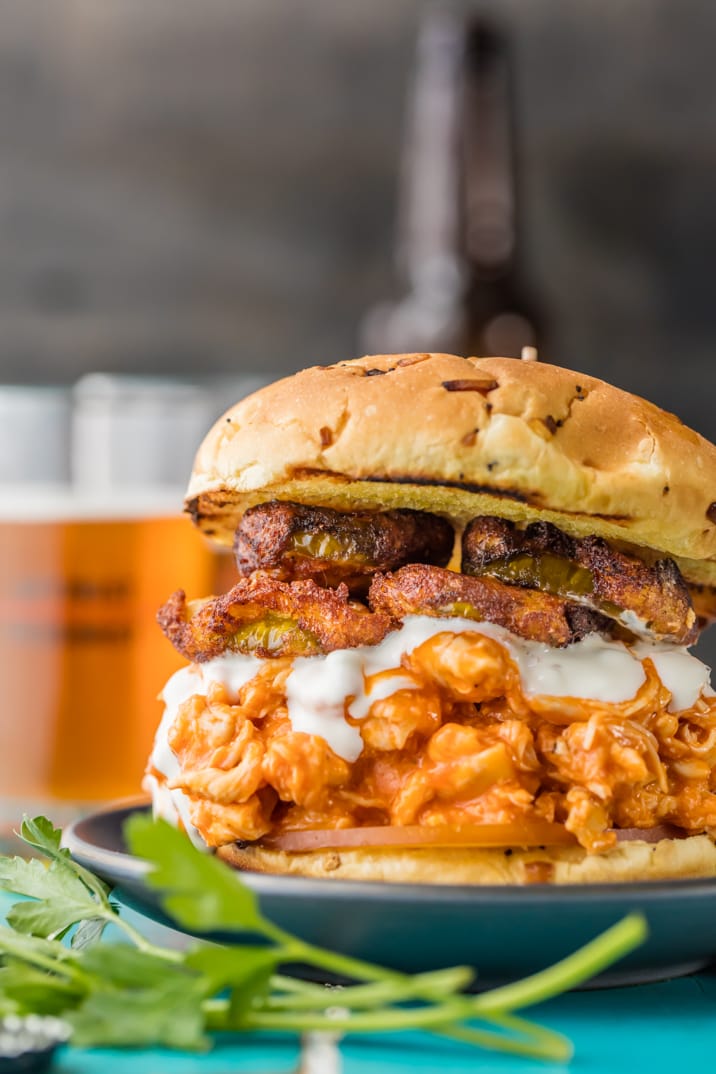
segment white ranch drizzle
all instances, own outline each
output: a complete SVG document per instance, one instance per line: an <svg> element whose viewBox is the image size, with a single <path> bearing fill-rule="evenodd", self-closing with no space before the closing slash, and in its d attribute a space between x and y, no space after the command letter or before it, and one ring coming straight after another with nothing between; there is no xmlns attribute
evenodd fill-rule
<svg viewBox="0 0 716 1074"><path fill-rule="evenodd" d="M631 648L620 642L606 640L595 634L562 649L520 639L500 626L458 618L411 617L405 619L402 629L391 633L378 645L338 651L322 656L296 658L286 684L288 715L294 730L321 736L339 756L352 763L360 755L362 744L359 728L346 723L345 712L359 720L366 717L374 701L390 696L398 690L414 688L415 683L400 671L401 657L441 632L478 632L503 644L518 667L525 696L581 697L614 704L632 699L646 678L641 660L651 656L660 679L672 694L670 709L679 712L710 692L708 668L684 649L640 642ZM167 734L182 702L194 694L205 694L211 682L222 682L235 700L241 687L255 675L261 663L256 657L230 653L206 663L188 667L175 674L164 689L165 712L158 731L151 764L170 780L178 773L177 761L167 743ZM397 672L372 682L371 677L393 669Z"/></svg>
<svg viewBox="0 0 716 1074"><path fill-rule="evenodd" d="M634 646L634 650L640 659L650 658L662 683L672 695L668 708L668 712L677 712L692 707L701 695L713 696L710 690L710 668L703 663L685 649L666 645L651 645L641 642Z"/></svg>

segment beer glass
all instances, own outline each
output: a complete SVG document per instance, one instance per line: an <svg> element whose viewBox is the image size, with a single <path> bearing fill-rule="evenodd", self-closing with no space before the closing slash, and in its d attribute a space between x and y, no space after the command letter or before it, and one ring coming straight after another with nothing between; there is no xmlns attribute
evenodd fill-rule
<svg viewBox="0 0 716 1074"><path fill-rule="evenodd" d="M0 837L18 825L23 812L43 811L60 822L98 803L140 793L143 770L161 710L157 697L165 681L183 662L156 625L155 611L179 585L191 596L204 596L231 583L231 560L212 551L181 511L183 493L195 448L220 409L211 391L178 382L91 376L80 381L71 394L46 389L0 389L0 413L14 406L17 420L11 434L0 424L0 482L0 780Z"/></svg>

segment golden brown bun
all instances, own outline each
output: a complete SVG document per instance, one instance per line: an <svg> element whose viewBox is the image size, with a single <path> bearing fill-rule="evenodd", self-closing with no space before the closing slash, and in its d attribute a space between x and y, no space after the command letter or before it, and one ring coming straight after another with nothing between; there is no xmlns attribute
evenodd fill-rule
<svg viewBox="0 0 716 1074"><path fill-rule="evenodd" d="M252 504L276 498L348 509L409 507L443 514L460 526L476 515L491 514L519 521L546 519L574 536L591 533L674 557L688 580L716 585L716 447L658 407L592 377L550 365L505 358L462 358L443 354L401 356L371 356L326 367L314 367L277 382L243 400L216 423L198 452L187 496L187 507L203 531L215 540L229 545L241 515Z"/></svg>
<svg viewBox="0 0 716 1074"><path fill-rule="evenodd" d="M657 843L638 841L622 842L606 853L591 855L578 846L543 849L505 851L500 849L448 848L359 848L293 853L263 848L257 845L241 846L231 844L218 849L217 854L234 867L250 871L317 878L409 883L492 885L521 885L534 883L577 884L708 877L716 875L716 847L707 835L697 835L681 839L664 839Z"/></svg>

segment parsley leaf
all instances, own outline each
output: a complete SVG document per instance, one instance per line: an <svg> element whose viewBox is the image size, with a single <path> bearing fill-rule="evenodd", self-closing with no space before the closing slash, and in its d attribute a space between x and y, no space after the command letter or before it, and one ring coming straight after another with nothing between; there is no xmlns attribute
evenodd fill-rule
<svg viewBox="0 0 716 1074"><path fill-rule="evenodd" d="M72 925L97 915L97 905L91 900L76 901L68 898L62 900L55 898L47 900L40 900L15 903L7 915L8 924L18 932L47 938L61 937Z"/></svg>
<svg viewBox="0 0 716 1074"><path fill-rule="evenodd" d="M165 957L140 950L124 943L106 943L85 949L77 954L77 964L86 972L96 977L107 986L122 988L162 988L170 986L181 978L190 983L197 980L199 976L190 966L170 960Z"/></svg>
<svg viewBox="0 0 716 1074"><path fill-rule="evenodd" d="M16 857L12 858L2 857L0 861L0 887L38 901L15 903L7 915L8 924L16 931L44 937L60 936L75 923L105 915L105 907L94 898L83 881L61 860L54 860L49 868L37 858L26 860Z"/></svg>
<svg viewBox="0 0 716 1074"><path fill-rule="evenodd" d="M81 866L71 858L69 850L61 847L61 829L56 829L46 817L29 818L25 816L21 826L20 837L28 845L39 851L80 880L99 902L106 904L108 895L110 890L109 886L88 870Z"/></svg>
<svg viewBox="0 0 716 1074"><path fill-rule="evenodd" d="M184 834L163 820L154 821L146 814L136 813L125 824L125 837L132 853L149 861L154 868L147 874L146 883L164 894L162 902L169 914L183 927L194 932L225 930L245 932L264 932L266 923L260 912L257 898L223 862L213 856L197 852Z"/></svg>
<svg viewBox="0 0 716 1074"><path fill-rule="evenodd" d="M64 853L67 858L70 852L61 850L61 841L62 831L54 826L47 817L41 816L31 819L25 816L22 822L20 836L24 841L35 848L44 852L49 857Z"/></svg>
<svg viewBox="0 0 716 1074"><path fill-rule="evenodd" d="M82 920L73 934L71 938L71 945L74 950L81 950L92 945L99 942L106 927L109 922L106 920L96 918Z"/></svg>
<svg viewBox="0 0 716 1074"><path fill-rule="evenodd" d="M267 981L276 968L278 955L269 947L241 945L224 946L201 944L189 950L184 960L186 965L200 973L205 981L209 994L214 994L226 988L242 985L249 978L265 976Z"/></svg>
<svg viewBox="0 0 716 1074"><path fill-rule="evenodd" d="M115 917L108 898L109 888L104 882L74 862L66 849L61 847L61 832L44 817L30 819L26 817L23 821L20 834L24 842L50 859L49 866L37 858L0 857L0 887L36 901L15 903L7 915L8 924L17 932L43 937L60 937L75 924L80 925L75 943L80 947L98 938L108 920Z"/></svg>
<svg viewBox="0 0 716 1074"><path fill-rule="evenodd" d="M0 956L13 956L30 964L45 968L54 972L63 972L66 963L73 961L71 951L58 941L50 939L21 934L12 929L0 926Z"/></svg>
<svg viewBox="0 0 716 1074"><path fill-rule="evenodd" d="M188 988L184 979L160 987L126 991L111 989L91 993L78 1009L65 1016L73 1029L72 1043L79 1046L149 1046L160 1045L191 1050L206 1050L211 1042L204 1031L205 1017L202 1007L202 992L191 982Z"/></svg>
<svg viewBox="0 0 716 1074"><path fill-rule="evenodd" d="M183 952L155 946L118 912L103 881L73 861L61 844L61 832L44 818L23 821L21 837L50 863L0 857L0 885L33 900L15 903L8 915L9 928L0 928L0 1013L42 1013L62 1015L73 1027L72 1044L90 1046L166 1046L200 1051L210 1045L209 1031L345 1029L371 1032L422 1027L483 1048L562 1061L570 1055L570 1044L559 1035L514 1017L514 1011L577 984L633 948L645 935L644 919L633 915L563 962L522 982L475 997L458 994L472 976L466 966L411 977L303 942L262 916L257 898L236 873L217 858L199 853L177 829L138 813L125 828L130 849L150 864L147 882L159 892L162 905L187 931L252 933L268 943L225 946L202 942ZM339 1005L346 1010L337 1021L326 1009L334 997L318 986L276 974L280 963L300 960L323 972L336 972L366 983L341 989ZM99 943L105 925L112 921L130 943ZM71 945L56 939L77 924ZM469 1025L475 1015L492 1027L489 1031Z"/></svg>
<svg viewBox="0 0 716 1074"><path fill-rule="evenodd" d="M252 1009L262 1004L268 997L277 961L276 952L269 947L243 946L223 947L203 944L191 949L184 960L187 965L200 972L204 981L208 996L230 989L229 1001L223 1029L236 1029L244 1026L244 1016Z"/></svg>
<svg viewBox="0 0 716 1074"><path fill-rule="evenodd" d="M11 1000L17 1013L26 1014L58 1015L77 1005L85 995L85 989L79 984L34 968L13 959L0 968L0 995L6 1000Z"/></svg>
<svg viewBox="0 0 716 1074"><path fill-rule="evenodd" d="M49 867L37 858L27 860L16 856L12 858L0 857L0 887L18 894L40 899L55 895L72 899L90 899L89 893L83 883L70 871L54 864Z"/></svg>

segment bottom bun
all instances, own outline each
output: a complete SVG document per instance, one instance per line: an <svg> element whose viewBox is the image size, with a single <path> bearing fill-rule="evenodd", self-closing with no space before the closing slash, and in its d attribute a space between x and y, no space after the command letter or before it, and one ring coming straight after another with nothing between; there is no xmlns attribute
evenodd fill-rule
<svg viewBox="0 0 716 1074"><path fill-rule="evenodd" d="M409 883L490 885L571 884L627 882L716 876L716 847L708 835L695 835L685 838L663 839L655 844L639 840L621 842L607 852L592 855L577 846L522 850L453 847L439 848L358 848L292 853L250 845L231 844L218 848L217 854L235 868L256 872L317 878Z"/></svg>

